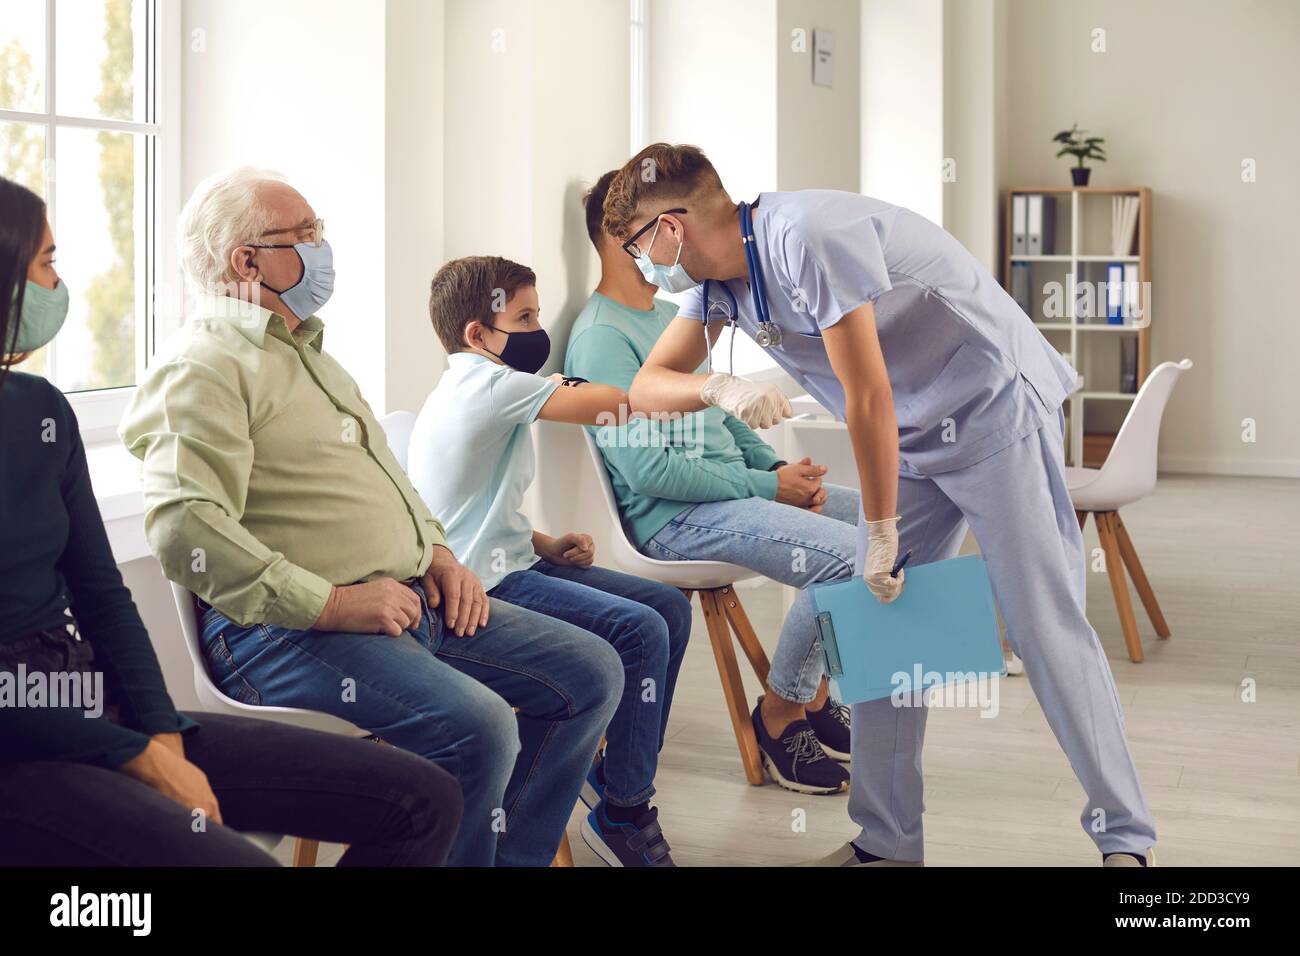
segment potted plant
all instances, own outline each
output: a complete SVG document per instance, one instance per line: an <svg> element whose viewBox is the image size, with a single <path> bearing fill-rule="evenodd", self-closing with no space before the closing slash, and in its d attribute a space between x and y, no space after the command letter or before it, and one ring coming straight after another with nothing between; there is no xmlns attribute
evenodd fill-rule
<svg viewBox="0 0 1300 956"><path fill-rule="evenodd" d="M1070 169L1074 186L1087 186L1091 169L1085 165L1085 160L1106 161L1103 137L1086 136L1087 131L1079 129L1076 122L1070 129L1059 132L1052 138L1054 142L1062 145L1056 155L1059 158L1068 154L1077 158L1077 165Z"/></svg>

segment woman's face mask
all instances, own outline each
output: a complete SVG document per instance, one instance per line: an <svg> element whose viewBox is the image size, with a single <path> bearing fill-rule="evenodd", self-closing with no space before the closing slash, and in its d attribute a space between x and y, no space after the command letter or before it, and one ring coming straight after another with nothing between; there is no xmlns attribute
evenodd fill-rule
<svg viewBox="0 0 1300 956"><path fill-rule="evenodd" d="M656 238L659 227L657 224L646 250L635 260L645 279L667 293L679 293L687 291L697 286L700 282L690 276L680 262L684 240L679 246L676 257L672 265L662 265L654 263L649 254Z"/></svg>
<svg viewBox="0 0 1300 956"><path fill-rule="evenodd" d="M65 283L60 279L52 290L27 280L21 313L18 317L17 335L12 347L14 354L34 352L48 344L62 328L69 310L69 293Z"/></svg>

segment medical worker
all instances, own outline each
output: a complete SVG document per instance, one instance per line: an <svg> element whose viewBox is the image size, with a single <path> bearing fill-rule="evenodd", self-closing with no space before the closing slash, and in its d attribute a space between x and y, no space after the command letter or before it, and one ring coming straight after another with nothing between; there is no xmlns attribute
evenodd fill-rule
<svg viewBox="0 0 1300 956"><path fill-rule="evenodd" d="M1011 647L1020 657L1041 707L1088 797L1081 821L1108 866L1146 866L1156 835L1126 740L1124 720L1106 656L1085 614L1085 562L1081 535L1064 479L1062 405L1078 376L977 260L944 230L915 213L859 194L827 190L763 193L751 203L733 203L708 158L696 147L654 144L633 157L612 181L604 206L604 223L650 280L671 294L696 289L657 343L630 390L633 407L645 411L693 411L712 404L758 428L787 418L791 408L776 386L748 382L722 370L696 375L729 317L821 404L847 424L862 487L857 568L878 600L892 602L905 586L906 571L890 576L898 556L911 551L914 566L955 557L969 525L982 549ZM850 815L862 832L815 866L920 865L923 861L921 756L927 710L883 699L853 706Z"/></svg>

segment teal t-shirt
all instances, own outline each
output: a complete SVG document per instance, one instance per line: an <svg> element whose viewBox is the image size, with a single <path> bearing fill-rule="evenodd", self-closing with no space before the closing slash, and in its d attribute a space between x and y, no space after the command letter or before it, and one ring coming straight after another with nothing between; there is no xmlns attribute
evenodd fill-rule
<svg viewBox="0 0 1300 956"><path fill-rule="evenodd" d="M778 477L769 469L779 460L772 448L740 421L713 407L666 421L630 421L624 425L590 429L600 445L627 533L640 548L673 518L694 503L755 497L775 499ZM675 304L656 299L652 310L638 311L597 292L593 294L571 328L564 373L627 390L676 312Z"/></svg>
<svg viewBox="0 0 1300 956"><path fill-rule="evenodd" d="M450 549L462 564L474 571L488 591L513 571L530 568L539 560L532 543L533 525L521 511L524 496L536 473L535 454L529 427L558 385L553 381L506 367L474 353L455 353L449 356L449 366L419 413L412 433L408 458L409 478L430 510L443 524Z"/></svg>

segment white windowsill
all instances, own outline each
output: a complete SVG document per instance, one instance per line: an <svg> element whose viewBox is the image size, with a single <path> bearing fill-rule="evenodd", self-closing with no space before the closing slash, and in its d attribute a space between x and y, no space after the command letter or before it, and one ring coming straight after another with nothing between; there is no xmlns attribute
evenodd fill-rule
<svg viewBox="0 0 1300 956"><path fill-rule="evenodd" d="M144 504L140 484L140 463L115 438L111 441L92 442L86 445L87 462L93 488L116 561L118 565L151 556L144 533Z"/></svg>

